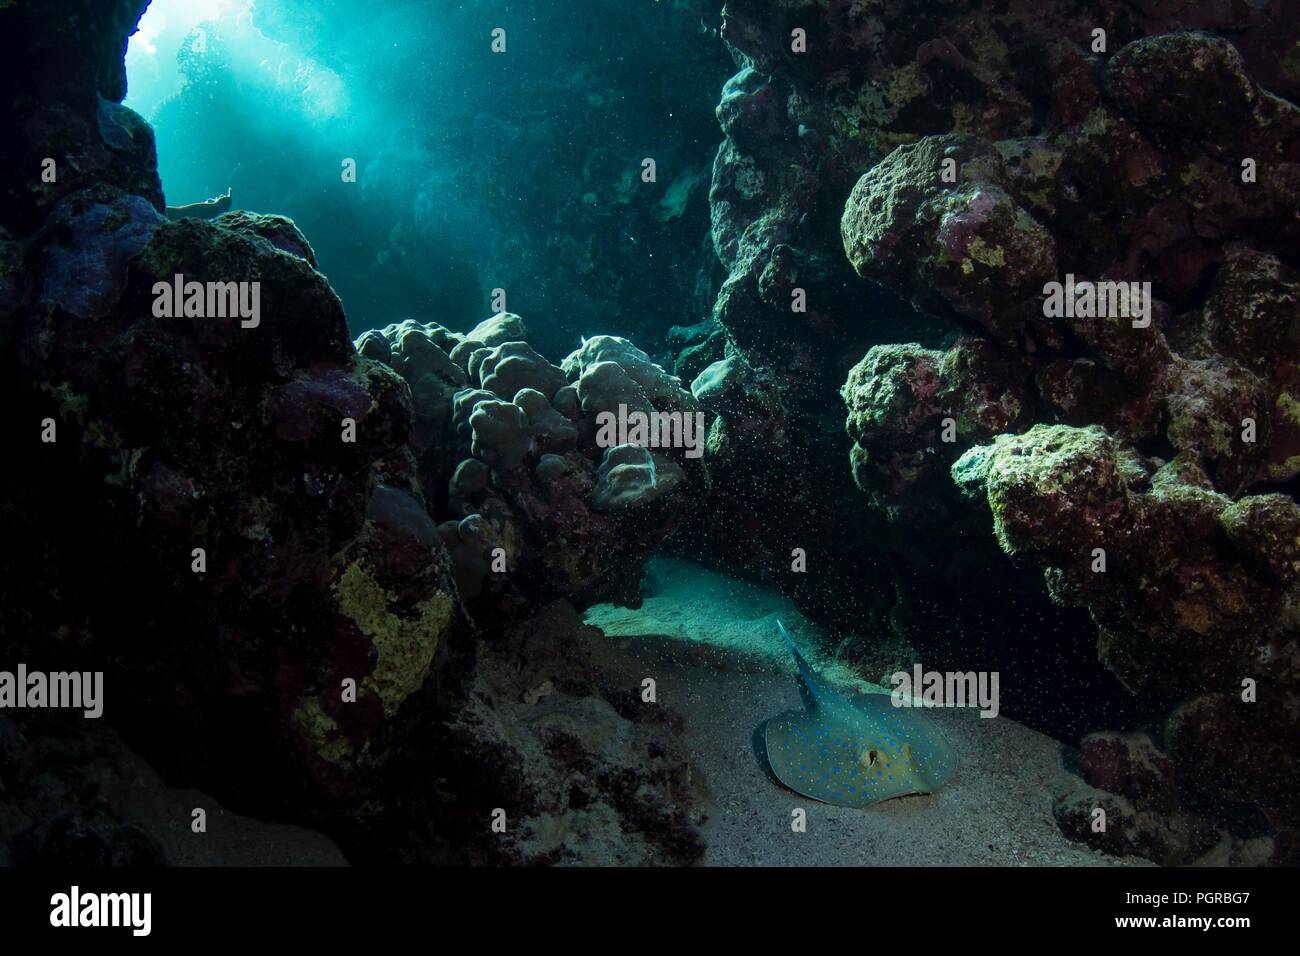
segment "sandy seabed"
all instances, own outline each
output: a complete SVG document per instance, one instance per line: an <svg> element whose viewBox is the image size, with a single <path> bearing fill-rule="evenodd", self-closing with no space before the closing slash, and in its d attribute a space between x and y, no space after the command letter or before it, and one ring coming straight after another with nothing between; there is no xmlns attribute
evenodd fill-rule
<svg viewBox="0 0 1300 956"><path fill-rule="evenodd" d="M601 666L627 672L629 679L655 678L657 701L683 715L689 752L713 796L703 831L708 843L705 865L859 865L882 866L941 865L1150 865L1138 858L1113 858L1069 841L1059 831L1050 812L1055 795L1077 784L1062 765L1062 744L1005 717L981 718L976 710L929 710L959 753L960 767L956 777L936 794L896 798L862 810L832 806L795 794L773 780L756 753L755 734L761 723L782 711L801 707L795 667L778 634L775 620L783 621L815 668L840 690L882 690L842 663L828 659L808 640L817 631L782 594L676 559L657 559L648 568L643 606L637 610L600 605L589 610L585 621L601 628L609 638L599 653ZM791 826L795 809L806 811L806 831L798 832Z"/></svg>

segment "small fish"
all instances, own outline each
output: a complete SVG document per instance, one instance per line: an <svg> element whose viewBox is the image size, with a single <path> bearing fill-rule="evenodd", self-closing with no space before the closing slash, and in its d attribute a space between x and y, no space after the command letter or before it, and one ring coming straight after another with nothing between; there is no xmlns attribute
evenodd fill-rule
<svg viewBox="0 0 1300 956"><path fill-rule="evenodd" d="M935 791L951 779L957 768L956 753L936 725L927 717L912 709L894 707L889 694L857 694L848 699L837 693L808 665L779 620L778 628L798 667L805 692L806 710L785 712L765 723L763 737L769 766L781 783L800 794L837 806L862 807L894 797Z"/></svg>

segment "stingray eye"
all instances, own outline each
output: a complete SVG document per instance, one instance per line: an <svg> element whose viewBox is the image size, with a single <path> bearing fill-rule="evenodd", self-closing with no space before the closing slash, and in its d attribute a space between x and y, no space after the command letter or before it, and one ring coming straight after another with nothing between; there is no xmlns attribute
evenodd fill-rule
<svg viewBox="0 0 1300 956"><path fill-rule="evenodd" d="M882 761L882 755L880 751L876 749L869 749L865 752L863 761L868 768L873 768Z"/></svg>

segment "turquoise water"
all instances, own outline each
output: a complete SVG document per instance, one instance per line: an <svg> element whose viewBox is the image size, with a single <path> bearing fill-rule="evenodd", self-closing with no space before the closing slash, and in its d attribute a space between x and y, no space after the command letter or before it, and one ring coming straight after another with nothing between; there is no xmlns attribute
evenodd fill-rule
<svg viewBox="0 0 1300 956"><path fill-rule="evenodd" d="M585 333L652 333L660 342L671 325L692 325L707 313L716 283L699 254L706 241L709 168L718 142L713 106L731 62L697 17L671 4L563 4L492 2L370 5L360 22L289 3L251 9L247 0L156 0L127 47L128 104L155 126L160 174L169 205L196 203L232 190L235 208L288 215L304 230L348 313L354 333L411 316L465 329L487 314L494 288L509 289L509 308L532 319L538 347L562 357ZM645 156L653 156L662 169L660 182L646 190L636 177ZM505 30L505 52L493 53L493 30Z"/></svg>

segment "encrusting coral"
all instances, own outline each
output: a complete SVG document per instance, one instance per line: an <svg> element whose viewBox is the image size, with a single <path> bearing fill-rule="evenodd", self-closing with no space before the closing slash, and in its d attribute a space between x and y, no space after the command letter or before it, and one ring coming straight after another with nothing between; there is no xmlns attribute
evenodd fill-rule
<svg viewBox="0 0 1300 956"><path fill-rule="evenodd" d="M889 515L906 520L945 495L946 473L964 495L987 503L1000 548L1019 563L1042 566L1054 602L1087 609L1099 631L1099 659L1132 690L1167 706L1212 693L1219 708L1236 699L1231 748L1263 750L1297 692L1293 665L1300 593L1280 554L1290 549L1300 510L1291 496L1264 487L1295 479L1294 399L1300 284L1283 251L1295 168L1288 158L1300 142L1300 109L1258 87L1232 43L1202 33L1177 33L1134 40L1105 62L1088 112L1024 138L990 141L973 135L932 135L898 148L862 176L846 203L842 226L845 249L856 270L976 335L941 353L912 346L876 346L851 373L845 388L856 480ZM1110 808L1114 834L1104 847L1178 862L1208 850L1206 834L1222 836L1234 803L1253 807L1285 859L1300 796L1300 765L1285 757L1262 780L1256 769L1225 771L1211 801L1186 760L1180 708L1161 737L1170 754L1172 805L1157 813L1121 794ZM1199 85L1214 85L1214 104L1194 130L1171 111ZM1065 802L1057 812L1068 832L1087 839L1086 815ZM1252 156L1268 170L1256 185L1234 160ZM990 359L977 365L957 359L974 345ZM1103 220L1134 222L1133 230L1103 232ZM1205 808L1195 828L1187 805ZM1053 282L1069 301L1052 305ZM1081 206L1083 176L1093 203ZM1239 688L1256 686L1266 705Z"/></svg>
<svg viewBox="0 0 1300 956"><path fill-rule="evenodd" d="M784 587L817 617L984 667L1007 667L1007 706L1097 707L1077 718L1077 785L1051 807L1063 832L1100 850L1170 862L1294 863L1300 856L1300 322L1300 80L1294 51L1300 23L1278 4L1043 1L1035 4L727 0L722 33L737 63L715 112L722 135L708 198L713 245L725 273L709 319L671 331L676 376L622 336L592 335L564 359L518 315L500 312L466 332L411 318L353 337L307 239L288 218L245 212L168 222L150 126L126 107L122 50L144 0L0 5L1 35L41 68L15 80L0 121L22 134L0 160L0 347L12 419L50 434L3 474L5 653L34 663L104 669L113 688L112 727L169 776L196 780L222 801L324 827L349 851L390 860L686 862L700 856L696 783L669 712L635 707L590 664L578 611L597 601L637 602L644 561L669 535ZM100 859L155 861L161 850L104 806L22 824L45 792L25 779L51 758L25 742L36 717L4 722L0 764L26 775L0 813L22 859L43 836L82 833ZM163 317L154 290L177 278L258 283L258 316ZM695 449L608 440L607 423L630 413L702 425ZM640 205L660 226L688 210L697 164ZM502 803L520 825L496 842L481 823ZM663 266L627 251L610 261L643 269L639 302ZM570 207L590 240L599 221L584 199ZM77 751L96 751L95 731L77 731ZM59 176L33 179L51 155ZM1022 688L1034 669L1040 700Z"/></svg>
<svg viewBox="0 0 1300 956"><path fill-rule="evenodd" d="M120 734L167 778L185 781L251 813L325 828L352 860L689 861L701 852L687 762L656 715L617 712L564 638L581 627L574 611L545 597L636 599L641 560L684 514L685 498L667 482L619 482L617 514L591 505L602 451L567 374L525 345L519 317L499 314L465 335L411 322L352 341L342 307L305 237L289 218L246 212L168 222L149 125L124 106L123 50L145 0L0 5L1 34L39 58L43 69L17 79L4 106L22 111L20 147L0 157L7 199L0 210L0 344L8 408L40 434L4 473L3 652L35 666L104 671L107 719L77 728L77 753L114 756ZM49 785L0 788L0 859L65 862L159 862L162 842L84 784L94 768L72 772L38 743L64 715L18 715L0 725L0 773L48 773ZM519 655L494 643L506 623L541 611L553 615L551 652L532 648L534 667L554 669L557 698L496 709L471 696L477 679L521 700L531 688L512 689ZM254 311L159 308L160 296L187 282L230 284ZM535 839L471 846L470 827L448 824L457 813L483 819L500 805ZM501 627L477 628L471 612L483 584L516 597L503 603ZM557 847L545 834L569 821L592 835L582 847ZM566 712L597 717L600 733L570 739L561 725ZM46 156L57 157L58 177L31 188ZM491 806L478 806L470 778L492 782ZM633 372L662 390L670 383L642 363ZM500 545L511 573L494 575L492 548ZM52 792L42 810L58 820L25 816ZM529 764L524 778L505 770L522 758ZM658 474L687 474L665 460ZM82 806L66 787L93 795Z"/></svg>
<svg viewBox="0 0 1300 956"><path fill-rule="evenodd" d="M1294 861L1300 768L1273 741L1295 737L1297 594L1286 556L1294 550L1300 297L1296 198L1300 193L1300 77L1293 67L1297 22L1269 4L1039 4L1031 14L992 3L926 6L883 0L844 5L778 0L728 0L723 28L739 65L717 108L723 134L711 194L715 245L727 271L714 314L726 341L727 366L699 366L696 392L718 410L704 464L716 500L802 514L790 525L821 529L825 517L774 474L760 484L751 476L799 444L819 475L845 458L877 524L860 538L891 558L881 619L933 654L982 632L1007 636L965 649L964 665L1003 666L1055 644L1080 667L1071 645L1096 639L1098 662L1134 692L1106 699L1082 728L1103 732L1108 708L1130 699L1152 734L1172 803L1116 788L1110 839L1092 835L1084 802L1057 807L1064 829L1102 849L1174 862L1195 859L1222 841L1235 861ZM824 445L826 394L838 388L847 409L847 445ZM774 561L800 536L779 524L755 533L755 562ZM808 604L846 607L829 575ZM834 547L837 568L851 554L859 583L871 578L851 545ZM1050 605L1019 582L1043 574ZM1040 639L1018 635L1024 618L1043 621ZM1092 787L1120 786L1113 775L1085 775ZM791 44L802 30L808 53Z"/></svg>
<svg viewBox="0 0 1300 956"><path fill-rule="evenodd" d="M686 519L691 499L682 491L698 468L686 448L602 444L598 419L627 413L693 415L701 411L691 392L631 343L614 335L589 338L557 368L524 342L527 329L521 317L506 312L486 320L467 333L454 333L433 323L404 322L361 334L356 343L357 352L389 363L410 383L416 424L411 450L421 457L426 488L446 487L433 510L442 519L439 530L455 558L457 579L469 600L490 595L493 614L561 596L585 605L609 597L636 603L642 567L651 550Z"/></svg>

